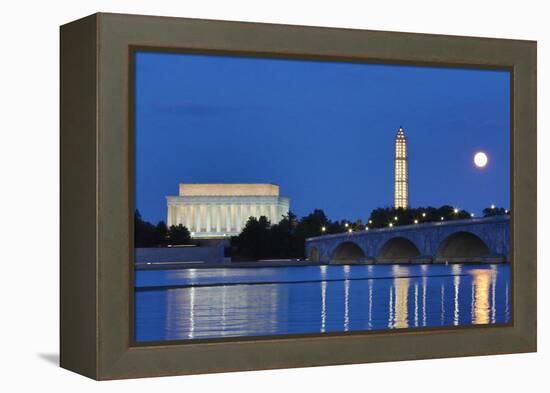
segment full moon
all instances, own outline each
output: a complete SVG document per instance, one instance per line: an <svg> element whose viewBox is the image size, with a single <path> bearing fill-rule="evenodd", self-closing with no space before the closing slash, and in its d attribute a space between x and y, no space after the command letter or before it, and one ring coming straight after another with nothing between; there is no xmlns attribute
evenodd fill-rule
<svg viewBox="0 0 550 393"><path fill-rule="evenodd" d="M477 167L482 168L486 166L488 162L488 159L487 155L483 152L477 152L474 157L474 162Z"/></svg>

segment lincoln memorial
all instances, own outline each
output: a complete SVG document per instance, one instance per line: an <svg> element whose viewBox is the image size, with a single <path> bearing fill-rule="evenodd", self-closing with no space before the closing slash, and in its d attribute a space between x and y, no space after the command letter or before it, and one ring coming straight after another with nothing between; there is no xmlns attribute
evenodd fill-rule
<svg viewBox="0 0 550 393"><path fill-rule="evenodd" d="M273 224L278 223L289 211L289 199L279 196L279 186L271 184L179 184L179 196L167 196L167 223L169 227L180 224L188 228L193 238L222 238L228 236L238 235L244 227L249 218L264 216Z"/></svg>

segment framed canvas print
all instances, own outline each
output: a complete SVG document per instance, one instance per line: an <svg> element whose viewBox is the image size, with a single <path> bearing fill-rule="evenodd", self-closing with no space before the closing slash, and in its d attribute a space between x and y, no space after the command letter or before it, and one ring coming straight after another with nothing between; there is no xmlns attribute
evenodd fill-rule
<svg viewBox="0 0 550 393"><path fill-rule="evenodd" d="M110 379L536 351L536 43L527 41L461 37L111 14L99 13L61 27L61 366L96 379Z"/></svg>

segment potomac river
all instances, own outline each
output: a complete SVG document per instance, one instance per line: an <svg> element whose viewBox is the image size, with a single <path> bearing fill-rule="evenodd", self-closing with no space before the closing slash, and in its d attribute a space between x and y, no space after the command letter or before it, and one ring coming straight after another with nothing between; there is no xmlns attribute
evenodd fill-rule
<svg viewBox="0 0 550 393"><path fill-rule="evenodd" d="M309 266L147 270L137 270L135 278L135 340L139 342L313 333L340 332L485 324L504 324L510 322L510 309L511 297L509 264L458 265L429 264L425 265L331 265Z"/></svg>

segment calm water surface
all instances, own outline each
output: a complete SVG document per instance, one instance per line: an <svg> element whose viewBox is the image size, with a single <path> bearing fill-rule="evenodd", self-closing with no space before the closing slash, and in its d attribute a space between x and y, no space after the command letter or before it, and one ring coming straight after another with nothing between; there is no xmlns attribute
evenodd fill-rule
<svg viewBox="0 0 550 393"><path fill-rule="evenodd" d="M502 324L510 321L510 268L508 264L498 265L411 265L324 266L257 268L186 269L137 271L135 296L136 338L137 342L285 334L315 333L482 324Z"/></svg>

